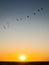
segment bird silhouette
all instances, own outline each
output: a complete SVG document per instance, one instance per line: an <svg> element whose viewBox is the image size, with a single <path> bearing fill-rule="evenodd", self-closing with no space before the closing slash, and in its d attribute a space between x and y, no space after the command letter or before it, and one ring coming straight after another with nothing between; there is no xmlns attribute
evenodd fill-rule
<svg viewBox="0 0 49 65"><path fill-rule="evenodd" d="M15 19L18 21L19 21L19 19Z"/></svg>
<svg viewBox="0 0 49 65"><path fill-rule="evenodd" d="M36 15L35 11L34 14L35 15Z"/></svg>
<svg viewBox="0 0 49 65"><path fill-rule="evenodd" d="M37 9L38 12L43 11L43 10L42 6L40 9ZM22 21L23 20L22 16L21 18L17 19L19 18L15 19L18 21L21 20ZM33 15L36 15L37 13L36 11L35 13L36 10L33 12ZM28 18L31 16L27 15L27 19ZM19 21L19 23L20 23L20 22Z"/></svg>
<svg viewBox="0 0 49 65"><path fill-rule="evenodd" d="M39 12L40 12L39 8L38 11Z"/></svg>
<svg viewBox="0 0 49 65"><path fill-rule="evenodd" d="M29 16L26 17L29 18Z"/></svg>
<svg viewBox="0 0 49 65"><path fill-rule="evenodd" d="M10 24L8 21L6 24L9 29Z"/></svg>
<svg viewBox="0 0 49 65"><path fill-rule="evenodd" d="M43 11L43 8L40 9Z"/></svg>
<svg viewBox="0 0 49 65"><path fill-rule="evenodd" d="M23 18L20 18L20 20L23 20Z"/></svg>
<svg viewBox="0 0 49 65"><path fill-rule="evenodd" d="M3 24L3 28L6 29L6 26L4 25Z"/></svg>

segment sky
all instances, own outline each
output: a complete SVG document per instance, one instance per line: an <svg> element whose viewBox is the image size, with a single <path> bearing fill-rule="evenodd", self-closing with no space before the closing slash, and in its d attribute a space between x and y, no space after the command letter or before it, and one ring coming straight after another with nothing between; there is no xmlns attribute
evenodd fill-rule
<svg viewBox="0 0 49 65"><path fill-rule="evenodd" d="M36 61L41 60L49 60L49 0L0 0L0 60L3 61L8 60L6 61L10 60L8 61L13 60L13 61L16 60L17 62L18 58L17 59L18 55L22 54L26 54L24 55L28 56L28 61L33 61L34 59L34 61L38 60ZM41 9L42 7L43 9L43 10Z"/></svg>

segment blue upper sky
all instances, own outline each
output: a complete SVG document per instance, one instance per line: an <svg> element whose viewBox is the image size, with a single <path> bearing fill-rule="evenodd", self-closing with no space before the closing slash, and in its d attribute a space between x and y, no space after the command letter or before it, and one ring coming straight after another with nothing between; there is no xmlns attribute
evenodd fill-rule
<svg viewBox="0 0 49 65"><path fill-rule="evenodd" d="M0 41L1 45L0 43L0 49L4 50L3 51L7 50L5 51L9 50L7 51L12 50L19 50L24 48L25 49L30 48L31 51L33 51L33 49L38 50L36 51L41 50L47 50L45 51L49 50L49 46L48 48L49 44L49 0L0 0ZM43 8L43 10L40 9ZM28 16L30 17L27 17Z"/></svg>

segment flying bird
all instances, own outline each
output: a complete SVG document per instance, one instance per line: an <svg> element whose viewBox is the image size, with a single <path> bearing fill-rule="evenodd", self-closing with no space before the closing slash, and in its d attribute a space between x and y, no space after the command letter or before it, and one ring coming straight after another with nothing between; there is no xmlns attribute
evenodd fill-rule
<svg viewBox="0 0 49 65"><path fill-rule="evenodd" d="M7 24L8 29L10 25L8 21Z"/></svg>
<svg viewBox="0 0 49 65"><path fill-rule="evenodd" d="M23 18L20 18L20 20L23 20Z"/></svg>
<svg viewBox="0 0 49 65"><path fill-rule="evenodd" d="M34 14L35 15L36 15L35 11Z"/></svg>
<svg viewBox="0 0 49 65"><path fill-rule="evenodd" d="M29 18L29 16L26 17Z"/></svg>
<svg viewBox="0 0 49 65"><path fill-rule="evenodd" d="M19 21L19 19L15 19L18 21Z"/></svg>
<svg viewBox="0 0 49 65"><path fill-rule="evenodd" d="M40 9L43 11L43 8Z"/></svg>
<svg viewBox="0 0 49 65"><path fill-rule="evenodd" d="M3 24L3 28L6 29L6 26L4 25Z"/></svg>
<svg viewBox="0 0 49 65"><path fill-rule="evenodd" d="M39 8L38 11L39 12L40 12Z"/></svg>

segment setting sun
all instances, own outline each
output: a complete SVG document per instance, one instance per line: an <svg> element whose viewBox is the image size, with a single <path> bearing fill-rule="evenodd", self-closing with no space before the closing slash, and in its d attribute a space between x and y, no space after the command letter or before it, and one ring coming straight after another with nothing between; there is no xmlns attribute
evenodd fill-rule
<svg viewBox="0 0 49 65"><path fill-rule="evenodd" d="M22 55L18 58L22 61L25 61L26 60L26 56Z"/></svg>

